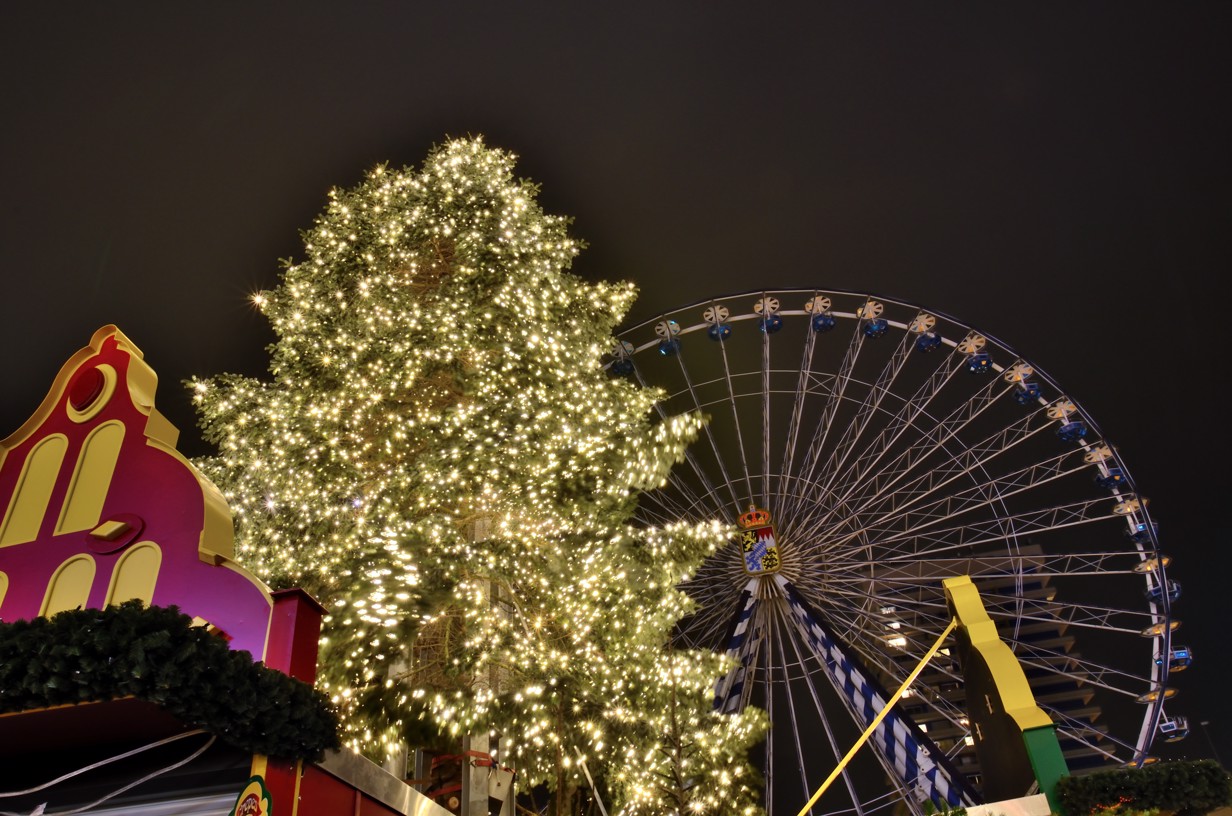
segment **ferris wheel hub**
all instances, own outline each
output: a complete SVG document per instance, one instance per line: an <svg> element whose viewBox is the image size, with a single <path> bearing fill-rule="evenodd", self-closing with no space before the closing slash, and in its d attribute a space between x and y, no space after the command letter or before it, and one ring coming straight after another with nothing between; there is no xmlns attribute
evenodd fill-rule
<svg viewBox="0 0 1232 816"><path fill-rule="evenodd" d="M782 565L780 553L770 512L750 504L750 509L739 517L737 522L741 529L737 537L743 556L744 569L749 575L756 576L777 573Z"/></svg>

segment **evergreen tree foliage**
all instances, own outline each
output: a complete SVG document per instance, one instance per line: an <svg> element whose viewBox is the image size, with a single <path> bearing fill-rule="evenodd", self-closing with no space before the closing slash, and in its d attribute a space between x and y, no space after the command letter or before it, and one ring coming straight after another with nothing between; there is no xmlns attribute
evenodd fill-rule
<svg viewBox="0 0 1232 816"><path fill-rule="evenodd" d="M568 234L569 220L542 213L534 185L513 176L514 156L465 138L435 147L420 169L374 168L355 189L331 191L326 209L304 235L304 259L286 263L279 287L253 298L275 330L269 381L226 375L193 382L203 430L220 454L199 464L223 490L236 513L238 558L274 586L302 585L327 604L319 684L343 712L345 740L354 748L376 755L407 736L416 743L491 729L500 735L501 762L517 769L520 786L547 785L557 813L574 812L583 799L583 761L607 800L627 813L753 813L755 781L744 756L763 726L756 712L726 718L711 711L714 679L724 670L720 657L670 647L670 631L692 606L676 587L728 533L721 524L646 528L632 523L638 494L661 484L700 426L693 415L652 421L656 393L602 373L601 358L635 294L631 284L588 283L567 271L582 245Z"/></svg>

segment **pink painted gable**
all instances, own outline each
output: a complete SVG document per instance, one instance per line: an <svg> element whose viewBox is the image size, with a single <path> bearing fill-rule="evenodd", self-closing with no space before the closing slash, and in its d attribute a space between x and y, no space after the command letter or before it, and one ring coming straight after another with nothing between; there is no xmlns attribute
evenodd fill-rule
<svg viewBox="0 0 1232 816"><path fill-rule="evenodd" d="M233 533L230 513L219 491L175 449L178 433L153 406L157 377L143 360L141 351L114 326L105 326L64 365L43 402L30 420L0 444L0 620L24 619L77 606L97 608L136 597L152 605L175 606L221 630L233 648L248 650L258 661L265 658L273 601L266 585L232 561Z"/></svg>

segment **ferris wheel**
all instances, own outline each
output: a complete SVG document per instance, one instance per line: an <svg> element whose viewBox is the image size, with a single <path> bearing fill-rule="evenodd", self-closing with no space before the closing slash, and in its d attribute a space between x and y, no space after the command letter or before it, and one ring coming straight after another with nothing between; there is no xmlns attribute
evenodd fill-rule
<svg viewBox="0 0 1232 816"><path fill-rule="evenodd" d="M698 608L679 628L681 644L729 653L734 667L716 689L716 705L730 711L752 704L767 711L772 726L762 749L768 814L795 814L905 678L951 620L941 583L947 576L970 575L1001 635L1018 657L1040 706L1051 716L1070 768L1149 763L1154 740L1178 740L1189 732L1185 717L1165 714L1169 675L1189 667L1193 654L1177 642L1172 611L1181 587L1168 577L1156 526L1116 450L1088 414L1039 368L990 336L934 311L861 293L796 289L716 297L674 310L620 333L608 371L666 391L658 408L664 416L699 410L709 423L664 487L642 498L641 514L650 523L720 518L739 525L735 539L711 557L684 586ZM906 802L912 812L978 801L983 783L960 667L946 648L907 691L867 747L811 812L873 814Z"/></svg>

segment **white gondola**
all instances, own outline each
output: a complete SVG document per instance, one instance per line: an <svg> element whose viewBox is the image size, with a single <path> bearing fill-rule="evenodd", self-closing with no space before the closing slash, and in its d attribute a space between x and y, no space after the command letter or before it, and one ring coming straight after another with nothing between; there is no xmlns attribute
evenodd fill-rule
<svg viewBox="0 0 1232 816"><path fill-rule="evenodd" d="M1158 729L1161 737L1166 743L1178 742L1186 738L1189 734L1190 730L1187 718L1183 716L1179 716L1162 720L1159 725Z"/></svg>

